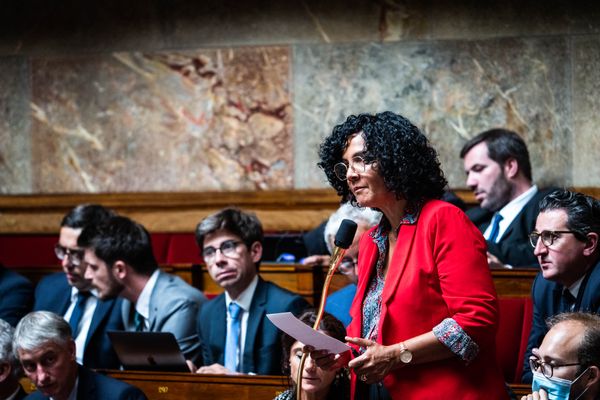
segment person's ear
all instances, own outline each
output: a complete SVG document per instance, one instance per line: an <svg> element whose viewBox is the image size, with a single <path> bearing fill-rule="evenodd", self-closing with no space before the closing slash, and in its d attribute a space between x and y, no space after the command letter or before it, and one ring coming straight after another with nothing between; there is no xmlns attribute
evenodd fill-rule
<svg viewBox="0 0 600 400"><path fill-rule="evenodd" d="M583 254L586 256L589 256L593 254L596 250L598 246L598 241L599 237L597 233L593 232L591 232L586 235L586 239L585 246L583 250Z"/></svg>
<svg viewBox="0 0 600 400"><path fill-rule="evenodd" d="M589 367L588 377L588 381L586 386L590 386L592 385L599 384L600 380L600 368L596 366L593 365Z"/></svg>
<svg viewBox="0 0 600 400"><path fill-rule="evenodd" d="M115 277L119 279L120 280L124 280L127 275L128 271L126 263L122 261L118 260L113 264L112 271Z"/></svg>
<svg viewBox="0 0 600 400"><path fill-rule="evenodd" d="M256 263L260 261L262 257L263 249L262 244L259 242L254 242L250 247L250 252L252 259L253 262Z"/></svg>
<svg viewBox="0 0 600 400"><path fill-rule="evenodd" d="M504 162L504 168L503 166L504 174L505 176L510 179L516 177L519 171L519 167L518 162L515 158L510 158Z"/></svg>
<svg viewBox="0 0 600 400"><path fill-rule="evenodd" d="M72 339L71 338L67 344L67 345L68 350L71 360L75 360L76 358L76 345L74 340Z"/></svg>

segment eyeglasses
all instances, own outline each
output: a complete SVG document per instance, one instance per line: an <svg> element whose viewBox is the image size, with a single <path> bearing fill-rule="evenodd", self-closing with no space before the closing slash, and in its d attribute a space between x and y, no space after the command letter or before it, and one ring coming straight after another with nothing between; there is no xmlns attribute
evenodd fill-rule
<svg viewBox="0 0 600 400"><path fill-rule="evenodd" d="M354 156L351 160L349 166L345 162L340 162L334 165L334 172L336 176L339 180L346 181L347 179L348 167L352 168L356 173L363 173L366 169L366 165L371 163L366 162L362 156Z"/></svg>
<svg viewBox="0 0 600 400"><path fill-rule="evenodd" d="M357 264L355 260L349 257L344 257L341 262L338 268L338 269L342 274L347 275L354 273L354 268L355 268Z"/></svg>
<svg viewBox="0 0 600 400"><path fill-rule="evenodd" d="M529 363L531 370L536 372L540 372L547 378L551 378L553 375L553 371L555 368L559 368L568 366L572 366L581 365L581 363L554 364L547 363L540 360L534 357L529 359Z"/></svg>
<svg viewBox="0 0 600 400"><path fill-rule="evenodd" d="M228 240L221 243L218 249L212 246L205 247L202 251L202 256L206 264L213 264L216 258L217 250L219 250L223 256L230 258L239 258L239 254L237 252L237 246L244 242L232 240Z"/></svg>
<svg viewBox="0 0 600 400"><path fill-rule="evenodd" d="M581 233L579 232L569 230L563 231L555 231L545 230L541 232L534 231L529 234L530 244L535 248L540 237L543 243L547 248L553 244L554 240L560 237L560 234L565 234L570 233L581 237Z"/></svg>
<svg viewBox="0 0 600 400"><path fill-rule="evenodd" d="M55 254L59 260L63 260L68 257L72 265L77 266L81 265L83 261L84 250L78 249L72 249L66 248L60 245L61 244L56 244L54 248Z"/></svg>

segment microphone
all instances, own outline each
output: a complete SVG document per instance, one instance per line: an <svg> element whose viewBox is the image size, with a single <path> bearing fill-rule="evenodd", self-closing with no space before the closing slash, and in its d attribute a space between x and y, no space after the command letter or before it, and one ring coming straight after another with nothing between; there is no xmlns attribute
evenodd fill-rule
<svg viewBox="0 0 600 400"><path fill-rule="evenodd" d="M341 223L339 228L336 234L334 242L335 248L329 264L329 267L323 288L321 299L313 329L318 330L319 326L324 310L331 280L341 261L346 251L352 243L357 229L357 224L353 221L345 218ZM302 385L302 378L304 366L307 354L303 353L297 373L296 399L301 399Z"/></svg>

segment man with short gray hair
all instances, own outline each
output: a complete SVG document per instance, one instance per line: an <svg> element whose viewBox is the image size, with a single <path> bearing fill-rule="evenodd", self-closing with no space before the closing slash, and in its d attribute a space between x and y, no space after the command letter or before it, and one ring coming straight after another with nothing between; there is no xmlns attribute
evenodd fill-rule
<svg viewBox="0 0 600 400"><path fill-rule="evenodd" d="M19 379L23 376L23 372L19 362L14 355L12 348L14 329L8 322L0 319L0 400L19 400L27 397L25 392L19 383Z"/></svg>
<svg viewBox="0 0 600 400"><path fill-rule="evenodd" d="M72 337L70 326L63 318L51 312L43 311L28 313L18 324L15 331L13 343L13 351L20 361L27 377L35 384L38 390L27 397L27 399L78 400L127 400L146 399L146 397L138 388L112 378L98 374L82 366L77 364L75 357L75 343Z"/></svg>

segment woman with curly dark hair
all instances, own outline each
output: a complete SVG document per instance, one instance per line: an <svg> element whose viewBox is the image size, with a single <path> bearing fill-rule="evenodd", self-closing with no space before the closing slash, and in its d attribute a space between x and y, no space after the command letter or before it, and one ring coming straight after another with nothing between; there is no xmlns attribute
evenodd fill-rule
<svg viewBox="0 0 600 400"><path fill-rule="evenodd" d="M306 347L321 368L335 368L347 365L352 369L353 395L355 399L430 399L444 397L450 399L499 399L507 397L502 375L495 359L495 336L498 318L498 303L486 258L486 246L482 236L461 210L446 202L438 200L443 193L446 182L435 151L420 130L404 117L390 112L380 114L351 116L325 139L320 148L320 166L339 195L358 206L376 209L384 213L381 222L361 237L358 261L358 287L350 313L352 318L346 339L355 350L353 359L350 352L334 355Z"/></svg>
<svg viewBox="0 0 600 400"><path fill-rule="evenodd" d="M323 370L315 365L314 361L308 356L304 365L302 389L302 400L344 400L350 397L348 373L344 367L330 370ZM283 373L289 374L292 384L290 389L277 396L275 400L296 400L297 373L303 353L303 344L297 341L292 337L284 333L282 337L283 357ZM324 313L319 325L319 331L344 342L346 331L343 324L331 314ZM299 319L306 324L312 327L316 320L316 312L311 310L301 315Z"/></svg>

